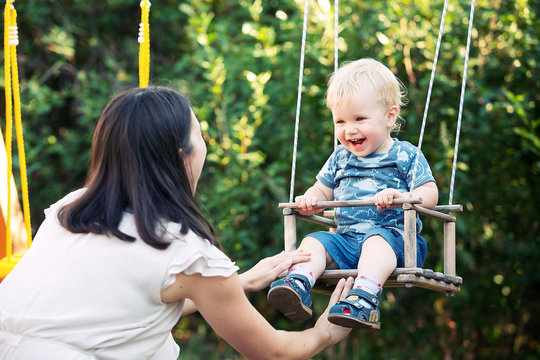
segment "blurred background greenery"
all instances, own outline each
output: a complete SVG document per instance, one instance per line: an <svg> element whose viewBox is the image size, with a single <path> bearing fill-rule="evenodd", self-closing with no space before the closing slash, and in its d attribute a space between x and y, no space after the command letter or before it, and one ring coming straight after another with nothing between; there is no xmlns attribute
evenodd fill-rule
<svg viewBox="0 0 540 360"><path fill-rule="evenodd" d="M540 134L538 62L540 58L540 4L538 0L478 0L476 7L454 202L465 205L457 223L458 274L465 279L460 293L451 297L421 289L386 289L382 309L382 328L379 332L354 331L346 340L318 355L315 359L537 359L540 355L540 268L539 200ZM300 0L154 0L150 14L151 58L150 84L172 87L188 94L202 124L209 154L198 192L206 213L219 231L219 238L230 257L245 271L261 258L283 249L282 218L276 204L288 200L304 2ZM138 85L138 44L139 2L131 0L30 0L16 2L21 43L18 48L33 230L37 230L47 206L83 183L88 163L92 131L103 105L118 91ZM370 56L386 63L408 88L409 104L402 113L407 123L399 137L417 144L444 0L358 1L339 1L339 63ZM301 193L308 187L333 148L332 121L324 103L325 82L333 70L333 0L313 0L309 2L309 15L295 193ZM440 204L447 202L470 5L469 1L450 1L423 148L441 189ZM242 358L213 332L199 315L182 318L175 331L183 359L238 359ZM304 329L315 322L292 323L268 307L264 292L249 295L253 303L275 327L289 330ZM430 247L426 267L441 270L441 229L427 220L424 233ZM320 315L327 303L328 296L315 295L315 313ZM299 234L312 230L311 225L299 224Z"/></svg>

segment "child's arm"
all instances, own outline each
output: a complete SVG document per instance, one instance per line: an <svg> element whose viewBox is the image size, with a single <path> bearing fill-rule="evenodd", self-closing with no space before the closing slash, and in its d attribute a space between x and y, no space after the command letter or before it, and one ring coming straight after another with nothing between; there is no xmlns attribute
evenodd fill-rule
<svg viewBox="0 0 540 360"><path fill-rule="evenodd" d="M414 189L412 196L414 198L421 197L423 201L421 206L432 210L438 204L438 189L434 181L429 181ZM392 205L393 199L402 198L407 198L410 196L409 192L399 192L398 190L391 188L387 188L376 194L374 198L375 205L377 205L377 209L380 211L396 207Z"/></svg>
<svg viewBox="0 0 540 360"><path fill-rule="evenodd" d="M319 181L317 181L314 185L307 190L304 195L295 197L297 206L300 206L299 212L304 215L311 215L319 212L323 210L322 208L313 208L313 206L317 204L318 201L330 201L334 199L333 193L333 189L326 186Z"/></svg>

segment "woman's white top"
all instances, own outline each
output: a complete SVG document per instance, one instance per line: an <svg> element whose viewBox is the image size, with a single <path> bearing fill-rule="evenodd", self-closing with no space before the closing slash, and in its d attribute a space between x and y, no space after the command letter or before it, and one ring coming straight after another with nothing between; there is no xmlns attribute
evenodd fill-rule
<svg viewBox="0 0 540 360"><path fill-rule="evenodd" d="M91 234L73 234L58 224L57 212L64 205L78 198L85 189L80 189L68 195L45 211L46 218L35 237L33 244L15 268L0 284L0 358L5 359L19 351L37 347L36 342L49 343L65 349L65 353L51 354L51 358L68 359L69 351L81 350L82 358L115 359L174 359L178 357L179 349L173 340L170 332L181 316L184 300L168 304L161 301L160 292L173 283L178 273L228 277L237 271L238 267L219 249L190 231L185 235L180 234L180 225L173 223L167 224L167 235L172 241L170 246L164 250L155 249L138 238L133 216L126 212L118 229L136 238L136 242L126 242L110 236Z"/></svg>

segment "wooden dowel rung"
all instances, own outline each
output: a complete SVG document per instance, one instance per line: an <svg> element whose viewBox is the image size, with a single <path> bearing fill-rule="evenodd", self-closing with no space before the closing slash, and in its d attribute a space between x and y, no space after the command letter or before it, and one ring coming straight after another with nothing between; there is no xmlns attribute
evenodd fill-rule
<svg viewBox="0 0 540 360"><path fill-rule="evenodd" d="M316 208L342 207L370 206L375 206L373 199L367 200L360 200L338 201L320 201L313 207ZM399 205L408 203L411 204L422 204L422 198L404 198L402 199L394 199L393 203ZM279 203L278 206L280 209L289 208L294 209L298 209L299 207L296 203Z"/></svg>
<svg viewBox="0 0 540 360"><path fill-rule="evenodd" d="M354 278L358 276L358 272L357 269L344 269L340 270L325 270L318 279L324 279L343 278L352 277Z"/></svg>
<svg viewBox="0 0 540 360"><path fill-rule="evenodd" d="M335 210L325 210L323 213L323 217L330 218L334 218L335 216Z"/></svg>
<svg viewBox="0 0 540 360"><path fill-rule="evenodd" d="M296 217L300 219L314 223L321 225L327 226L332 228L337 226L336 222L330 219L315 215L308 216L304 215L297 214Z"/></svg>
<svg viewBox="0 0 540 360"><path fill-rule="evenodd" d="M463 206L461 205L438 205L432 210L439 212L445 213L446 212L462 212L463 210ZM326 210L323 212L323 216L326 217L330 218L334 217L335 211L336 210Z"/></svg>
<svg viewBox="0 0 540 360"><path fill-rule="evenodd" d="M412 204L404 204L403 207L406 210L410 210L408 209L414 210L419 213L433 218L447 222L455 222L456 218L453 216L442 213L429 209L424 208L420 206Z"/></svg>
<svg viewBox="0 0 540 360"><path fill-rule="evenodd" d="M455 204L457 205L437 205L433 210L441 212L462 212L463 210L463 206L461 205Z"/></svg>

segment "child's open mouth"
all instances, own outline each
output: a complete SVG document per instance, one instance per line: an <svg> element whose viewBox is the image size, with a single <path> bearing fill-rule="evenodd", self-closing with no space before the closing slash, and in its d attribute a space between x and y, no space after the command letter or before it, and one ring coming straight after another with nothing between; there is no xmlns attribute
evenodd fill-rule
<svg viewBox="0 0 540 360"><path fill-rule="evenodd" d="M353 139L349 140L354 146L358 146L362 145L365 140L365 138L363 139Z"/></svg>

